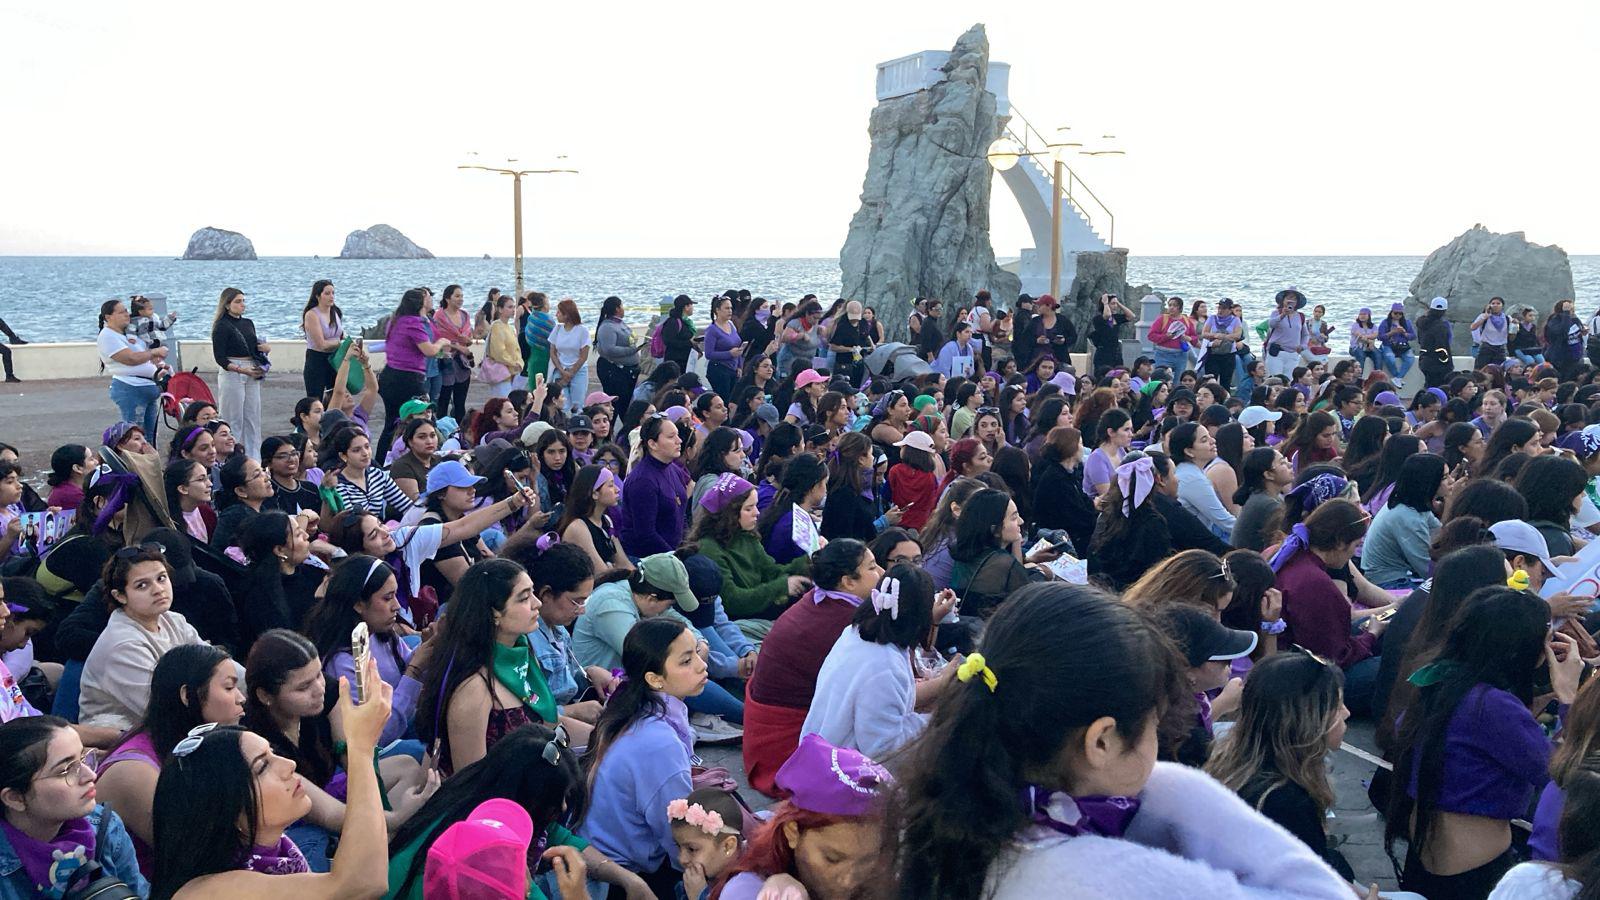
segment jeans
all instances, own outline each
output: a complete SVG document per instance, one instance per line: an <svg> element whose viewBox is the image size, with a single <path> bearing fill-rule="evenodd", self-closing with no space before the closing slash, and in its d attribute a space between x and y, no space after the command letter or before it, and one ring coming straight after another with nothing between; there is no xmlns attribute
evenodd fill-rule
<svg viewBox="0 0 1600 900"><path fill-rule="evenodd" d="M720 716L730 723L742 726L744 704L730 692L715 681L708 681L704 690L697 696L686 698L685 703L690 711Z"/></svg>
<svg viewBox="0 0 1600 900"><path fill-rule="evenodd" d="M333 839L331 832L302 818L290 826L284 832L300 850L312 872L321 873L329 872L331 868L331 856L330 851Z"/></svg>
<svg viewBox="0 0 1600 900"><path fill-rule="evenodd" d="M1186 351L1156 347L1154 353L1154 363L1156 367L1167 367L1171 369L1174 379L1188 368L1189 357Z"/></svg>
<svg viewBox="0 0 1600 900"><path fill-rule="evenodd" d="M160 406L159 401L160 387L153 382L147 384L135 385L113 379L110 386L110 398L119 410L121 420L142 426L148 440L155 435Z"/></svg>
<svg viewBox="0 0 1600 900"><path fill-rule="evenodd" d="M259 460L261 445L261 380L246 374L224 371L218 373L218 411L220 416L229 423L240 448L251 458ZM246 365L251 361L229 360L235 364Z"/></svg>
<svg viewBox="0 0 1600 900"><path fill-rule="evenodd" d="M505 381L489 384L489 392L491 397L508 397L510 393L514 388L515 379L506 379Z"/></svg>
<svg viewBox="0 0 1600 900"><path fill-rule="evenodd" d="M1344 670L1345 684L1345 703L1354 716L1367 716L1373 712L1376 698L1374 696L1380 663L1380 656L1372 656L1357 663Z"/></svg>
<svg viewBox="0 0 1600 900"><path fill-rule="evenodd" d="M1394 378L1403 379L1409 373L1415 362L1415 354L1408 350L1397 356L1392 348L1386 345L1380 349L1380 351L1384 367Z"/></svg>
<svg viewBox="0 0 1600 900"><path fill-rule="evenodd" d="M1531 353L1521 350L1517 350L1512 353L1526 366L1540 365L1544 363L1545 359L1542 353Z"/></svg>
<svg viewBox="0 0 1600 900"><path fill-rule="evenodd" d="M1374 372L1384 365L1380 350L1352 347L1350 351L1350 357L1362 367L1362 374L1365 375L1365 365L1370 362Z"/></svg>
<svg viewBox="0 0 1600 900"><path fill-rule="evenodd" d="M587 367L583 366L578 368L570 383L564 386L565 408L569 415L581 412L583 401L588 392L588 382L589 376ZM551 369L546 379L552 381L557 377L553 360Z"/></svg>
<svg viewBox="0 0 1600 900"><path fill-rule="evenodd" d="M715 362L710 362L707 367L707 377L711 390L723 398L726 404L734 403L733 388L737 378L737 373L731 367Z"/></svg>
<svg viewBox="0 0 1600 900"><path fill-rule="evenodd" d="M437 402L442 391L443 387L443 378L441 374L436 373L425 376L425 388L430 404Z"/></svg>

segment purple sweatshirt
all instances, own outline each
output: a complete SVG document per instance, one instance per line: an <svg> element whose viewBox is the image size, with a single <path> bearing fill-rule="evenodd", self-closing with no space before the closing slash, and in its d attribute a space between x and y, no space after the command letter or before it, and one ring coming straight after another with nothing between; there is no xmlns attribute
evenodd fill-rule
<svg viewBox="0 0 1600 900"><path fill-rule="evenodd" d="M666 708L664 716L647 715L630 725L607 750L596 771L589 809L579 833L604 855L636 873L651 873L668 860L676 864L677 850L667 812L668 804L692 792L691 770L694 736L688 722L688 712L683 700L658 693Z"/></svg>
<svg viewBox="0 0 1600 900"><path fill-rule="evenodd" d="M1533 861L1559 862L1558 825L1564 806L1564 791L1552 780L1543 788L1532 821L1532 829L1528 842Z"/></svg>
<svg viewBox="0 0 1600 900"><path fill-rule="evenodd" d="M735 329L730 332L724 332L714 323L706 328L704 334L704 347L707 360L735 370L739 369L740 359L733 356L730 352L743 342Z"/></svg>
<svg viewBox="0 0 1600 900"><path fill-rule="evenodd" d="M391 713L380 736L380 746L405 736L413 719L421 686L420 682L403 674L413 652L412 646L397 638L385 640L380 637L371 641L371 651L376 661L380 677L393 688ZM341 676L348 678L353 688L356 682L354 661L349 651L341 651L329 657L324 664L324 672L336 679Z"/></svg>
<svg viewBox="0 0 1600 900"><path fill-rule="evenodd" d="M624 481L620 506L628 510L619 535L627 554L640 558L657 553L674 551L681 543L685 527L686 482L680 474L681 470L646 453L627 475Z"/></svg>
<svg viewBox="0 0 1600 900"><path fill-rule="evenodd" d="M427 358L418 347L418 343L432 340L427 325L421 316L399 316L392 321L386 336L385 351L385 366L420 375L427 372Z"/></svg>

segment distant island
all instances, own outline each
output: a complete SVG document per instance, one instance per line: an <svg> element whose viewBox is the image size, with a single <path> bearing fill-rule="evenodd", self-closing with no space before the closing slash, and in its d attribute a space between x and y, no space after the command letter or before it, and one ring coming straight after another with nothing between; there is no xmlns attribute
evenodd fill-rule
<svg viewBox="0 0 1600 900"><path fill-rule="evenodd" d="M257 260L257 254L250 239L240 233L212 227L204 227L194 232L181 258L185 260Z"/></svg>
<svg viewBox="0 0 1600 900"><path fill-rule="evenodd" d="M434 254L414 242L398 230L386 224L377 224L367 229L352 231L347 237L339 255L340 259L433 259Z"/></svg>

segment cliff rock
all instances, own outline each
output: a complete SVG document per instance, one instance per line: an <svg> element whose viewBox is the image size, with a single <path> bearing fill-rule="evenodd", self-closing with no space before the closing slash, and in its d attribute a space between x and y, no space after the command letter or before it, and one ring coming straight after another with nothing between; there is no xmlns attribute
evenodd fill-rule
<svg viewBox="0 0 1600 900"><path fill-rule="evenodd" d="M338 258L347 259L430 259L435 257L430 251L419 246L398 230L386 224L377 224L368 229L352 231L347 237Z"/></svg>
<svg viewBox="0 0 1600 900"><path fill-rule="evenodd" d="M257 255L251 241L242 234L213 227L204 227L193 233L181 259L190 260L257 260Z"/></svg>
<svg viewBox="0 0 1600 900"><path fill-rule="evenodd" d="M874 307L892 339L905 339L910 306L917 296L941 298L948 314L969 302L977 290L989 288L998 306L1008 309L1021 289L1017 275L1003 271L996 263L989 235L991 170L984 156L998 133L995 96L985 88L989 50L984 26L976 25L957 40L940 81L914 93L883 100L872 111L869 124L871 144L861 200L840 255L844 296Z"/></svg>
<svg viewBox="0 0 1600 900"><path fill-rule="evenodd" d="M1537 245L1526 240L1522 232L1501 234L1488 231L1480 223L1429 255L1409 290L1408 313L1412 318L1426 311L1428 300L1441 295L1450 301L1448 316L1454 324L1454 351L1458 354L1469 354L1471 341L1468 325L1481 313L1491 297L1502 296L1508 309L1532 305L1543 318L1557 300L1574 298L1574 281L1567 253L1557 245Z"/></svg>

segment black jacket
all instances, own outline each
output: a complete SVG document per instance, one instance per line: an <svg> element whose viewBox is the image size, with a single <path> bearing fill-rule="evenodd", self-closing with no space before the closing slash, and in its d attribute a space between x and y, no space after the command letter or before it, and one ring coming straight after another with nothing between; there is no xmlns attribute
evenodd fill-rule
<svg viewBox="0 0 1600 900"><path fill-rule="evenodd" d="M1220 557L1234 548L1217 537L1198 517L1181 505L1177 499L1160 493L1153 493L1151 498L1167 523L1174 552L1191 549L1206 550Z"/></svg>
<svg viewBox="0 0 1600 900"><path fill-rule="evenodd" d="M247 318L237 318L225 314L214 323L212 333L212 346L214 360L220 368L226 369L229 358L248 358L259 361L261 357L258 347L259 342L253 322Z"/></svg>
<svg viewBox="0 0 1600 900"><path fill-rule="evenodd" d="M1093 502L1082 490L1082 464L1070 470L1055 462L1041 461L1033 487L1033 511L1036 525L1041 528L1063 529L1070 535L1077 556L1081 558L1087 555L1097 516Z"/></svg>

